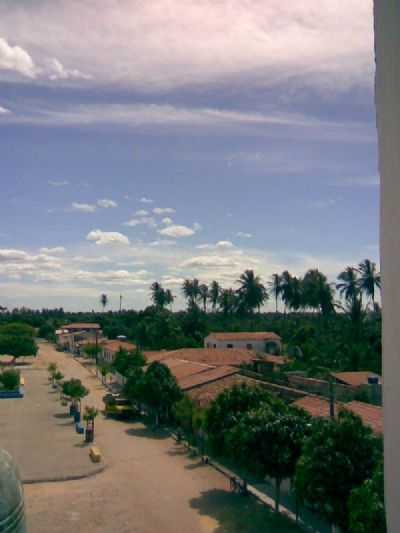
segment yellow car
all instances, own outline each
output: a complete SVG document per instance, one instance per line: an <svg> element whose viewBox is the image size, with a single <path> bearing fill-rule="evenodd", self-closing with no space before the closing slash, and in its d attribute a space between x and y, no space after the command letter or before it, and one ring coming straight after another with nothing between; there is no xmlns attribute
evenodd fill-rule
<svg viewBox="0 0 400 533"><path fill-rule="evenodd" d="M108 394L102 398L105 405L104 413L106 417L131 418L136 417L139 413L138 409L127 399L115 394Z"/></svg>

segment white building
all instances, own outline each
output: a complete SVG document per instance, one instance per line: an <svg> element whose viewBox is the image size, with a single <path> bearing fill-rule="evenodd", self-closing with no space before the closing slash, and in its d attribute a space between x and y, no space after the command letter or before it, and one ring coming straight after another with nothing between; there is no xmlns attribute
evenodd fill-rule
<svg viewBox="0 0 400 533"><path fill-rule="evenodd" d="M253 350L257 352L263 352L265 353L280 354L282 346L281 337L272 332L219 332L217 333L211 333L205 338L204 343L205 348L213 348L224 349L229 348Z"/></svg>

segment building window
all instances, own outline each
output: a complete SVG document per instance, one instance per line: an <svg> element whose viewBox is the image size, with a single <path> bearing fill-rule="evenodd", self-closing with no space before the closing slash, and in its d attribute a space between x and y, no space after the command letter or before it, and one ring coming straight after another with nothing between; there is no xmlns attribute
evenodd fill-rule
<svg viewBox="0 0 400 533"><path fill-rule="evenodd" d="M246 345L246 347L248 350L252 350L253 349L253 345L250 343Z"/></svg>
<svg viewBox="0 0 400 533"><path fill-rule="evenodd" d="M233 345L231 344L227 344L227 348L233 348Z"/></svg>

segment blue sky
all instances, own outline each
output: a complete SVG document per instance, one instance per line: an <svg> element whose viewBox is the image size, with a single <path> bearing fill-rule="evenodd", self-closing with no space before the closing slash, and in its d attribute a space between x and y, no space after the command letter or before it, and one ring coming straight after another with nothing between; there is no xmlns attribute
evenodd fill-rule
<svg viewBox="0 0 400 533"><path fill-rule="evenodd" d="M194 276L206 282L216 279L224 286L232 286L242 270L252 267L267 282L272 273L287 269L299 275L316 266L333 279L343 267L368 257L378 262L378 183L375 120L373 101L373 53L372 2L351 0L341 7L327 0L293 1L284 8L278 0L194 1L67 0L2 1L0 5L0 150L1 172L0 282L2 305L63 306L67 309L97 309L100 292L108 293L111 307L117 307L122 292L126 306L138 308L148 304L148 286L156 278L178 295L183 277Z"/></svg>

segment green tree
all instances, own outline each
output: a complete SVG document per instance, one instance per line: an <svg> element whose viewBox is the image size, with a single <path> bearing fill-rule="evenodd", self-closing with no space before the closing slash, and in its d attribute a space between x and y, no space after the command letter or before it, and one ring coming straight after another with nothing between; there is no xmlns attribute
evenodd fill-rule
<svg viewBox="0 0 400 533"><path fill-rule="evenodd" d="M107 295L103 293L100 297L100 303L103 309L103 313L104 312L109 300Z"/></svg>
<svg viewBox="0 0 400 533"><path fill-rule="evenodd" d="M151 293L151 298L155 306L161 309L163 309L167 303L166 292L163 288L161 284L157 282L155 282L151 285L150 289Z"/></svg>
<svg viewBox="0 0 400 533"><path fill-rule="evenodd" d="M345 410L339 412L338 417L333 420L319 420L314 423L312 433L305 443L302 455L297 465L295 481L297 493L301 501L305 501L314 505L321 514L332 523L338 526L344 531L348 531L349 519L349 510L347 504L352 490L360 486L366 479L370 478L379 458L380 450L379 441L373 434L371 429L364 426L360 418Z"/></svg>
<svg viewBox="0 0 400 533"><path fill-rule="evenodd" d="M20 384L20 373L16 370L10 369L8 370L3 370L0 374L0 390L4 389L8 391L13 391L18 389Z"/></svg>
<svg viewBox="0 0 400 533"><path fill-rule="evenodd" d="M144 387L146 386L145 379L145 373L142 366L138 366L130 370L130 371L123 389L123 394L130 400L134 403L139 404L144 401Z"/></svg>
<svg viewBox="0 0 400 533"><path fill-rule="evenodd" d="M83 418L85 421L88 429L89 422L92 422L93 432L93 438L94 436L94 423L95 419L98 415L99 414L97 409L93 406L85 406L84 415L83 413Z"/></svg>
<svg viewBox="0 0 400 533"><path fill-rule="evenodd" d="M359 286L362 293L372 300L373 306L375 305L375 289L381 289L381 275L377 271L376 264L368 259L366 259L359 263L357 271L359 274Z"/></svg>
<svg viewBox="0 0 400 533"><path fill-rule="evenodd" d="M349 501L349 529L351 533L386 533L386 522L385 511L383 461L380 461L371 478L364 481L362 485L352 490Z"/></svg>
<svg viewBox="0 0 400 533"><path fill-rule="evenodd" d="M267 475L275 479L275 511L279 512L280 502L281 484L284 479L293 478L297 462L300 456L307 431L308 419L298 412L288 410L283 404L279 407L268 404L263 404L262 408L246 413L228 435L228 439L234 455L246 465L252 465L256 472L263 477Z"/></svg>
<svg viewBox="0 0 400 533"><path fill-rule="evenodd" d="M14 362L18 357L31 356L36 356L38 348L33 338L29 336L24 336L5 334L0 333L0 355L8 355L14 358Z"/></svg>
<svg viewBox="0 0 400 533"><path fill-rule="evenodd" d="M268 294L264 286L261 281L260 277L255 275L253 270L246 270L237 281L240 285L238 291L239 303L245 312L253 313L254 309L260 310L261 306L268 298Z"/></svg>
<svg viewBox="0 0 400 533"><path fill-rule="evenodd" d="M340 295L344 298L346 302L353 302L360 294L360 290L358 274L357 270L353 267L345 267L347 268L338 275L338 283L336 284L336 288L339 292Z"/></svg>
<svg viewBox="0 0 400 533"><path fill-rule="evenodd" d="M165 292L165 304L171 306L175 298L171 290L170 289L166 289Z"/></svg>
<svg viewBox="0 0 400 533"><path fill-rule="evenodd" d="M127 377L130 371L135 368L144 366L146 364L146 360L144 356L140 350L135 350L130 352L122 348L120 348L117 353L112 364L112 368L116 371L123 376Z"/></svg>
<svg viewBox="0 0 400 533"><path fill-rule="evenodd" d="M209 299L211 303L213 311L215 312L218 303L221 290L220 286L217 281L213 280L211 284L209 292Z"/></svg>
<svg viewBox="0 0 400 533"><path fill-rule="evenodd" d="M199 297L203 305L203 310L205 314L207 310L207 302L209 298L209 289L207 285L205 284L201 284L199 287Z"/></svg>
<svg viewBox="0 0 400 533"><path fill-rule="evenodd" d="M277 314L278 312L278 301L282 291L282 279L280 275L276 273L275 272L272 276L272 280L269 282L270 292L273 297L274 297L275 301L275 310Z"/></svg>
<svg viewBox="0 0 400 533"><path fill-rule="evenodd" d="M205 428L209 436L211 446L218 455L228 450L226 439L229 430L235 426L243 415L249 410L258 408L263 402L272 403L275 401L269 394L269 393L260 387L255 387L244 384L240 384L224 391L212 402L207 412L205 424Z"/></svg>
<svg viewBox="0 0 400 533"><path fill-rule="evenodd" d="M31 325L23 323L17 322L11 322L0 326L0 335L11 336L34 338L35 336L35 329Z"/></svg>
<svg viewBox="0 0 400 533"><path fill-rule="evenodd" d="M164 414L167 418L172 406L183 396L173 375L167 366L158 362L154 362L149 365L144 377L144 385L142 389L142 397L143 401L150 409L154 411L156 419L156 424L159 424L160 416Z"/></svg>
<svg viewBox="0 0 400 533"><path fill-rule="evenodd" d="M333 305L333 291L331 286L328 282L326 276L317 269L311 269L306 272L302 282L303 296L303 303L304 307L308 307L314 310L319 311L323 314L327 314L332 312L334 308Z"/></svg>
<svg viewBox="0 0 400 533"><path fill-rule="evenodd" d="M218 301L219 307L224 316L228 316L233 314L237 308L237 298L236 294L233 289L221 289L220 292Z"/></svg>
<svg viewBox="0 0 400 533"><path fill-rule="evenodd" d="M83 385L80 379L72 378L64 382L62 388L63 394L70 397L75 405L78 404L80 405L82 399L89 394L89 390Z"/></svg>
<svg viewBox="0 0 400 533"><path fill-rule="evenodd" d="M185 279L182 286L182 290L183 294L186 299L188 304L188 308L191 308L197 306L197 303L200 297L200 284L198 279L194 278L193 280Z"/></svg>

